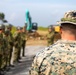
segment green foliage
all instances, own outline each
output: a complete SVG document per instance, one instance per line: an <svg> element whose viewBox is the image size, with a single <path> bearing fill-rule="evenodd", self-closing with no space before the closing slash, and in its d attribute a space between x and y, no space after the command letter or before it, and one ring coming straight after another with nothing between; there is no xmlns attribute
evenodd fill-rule
<svg viewBox="0 0 76 75"><path fill-rule="evenodd" d="M11 33L12 32L13 35L15 33L16 29L17 28L13 26L12 29Z"/></svg>
<svg viewBox="0 0 76 75"><path fill-rule="evenodd" d="M40 27L42 26L38 27L38 30L47 31L49 29L46 27Z"/></svg>
<svg viewBox="0 0 76 75"><path fill-rule="evenodd" d="M4 13L0 13L0 19L4 20L3 19L5 18L5 14Z"/></svg>

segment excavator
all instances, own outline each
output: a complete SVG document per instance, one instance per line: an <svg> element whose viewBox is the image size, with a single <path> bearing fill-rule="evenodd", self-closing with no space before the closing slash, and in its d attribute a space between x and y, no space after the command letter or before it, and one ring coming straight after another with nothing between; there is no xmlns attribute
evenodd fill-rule
<svg viewBox="0 0 76 75"><path fill-rule="evenodd" d="M38 28L38 24L36 22L32 22L32 18L31 18L29 10L26 10L25 15L25 22L26 30L30 33L36 31Z"/></svg>
<svg viewBox="0 0 76 75"><path fill-rule="evenodd" d="M25 13L25 26L27 33L28 37L32 37L35 38L39 36L38 31L37 33L38 28L38 24L36 22L32 22L32 16L31 18L30 13L28 9L27 9Z"/></svg>

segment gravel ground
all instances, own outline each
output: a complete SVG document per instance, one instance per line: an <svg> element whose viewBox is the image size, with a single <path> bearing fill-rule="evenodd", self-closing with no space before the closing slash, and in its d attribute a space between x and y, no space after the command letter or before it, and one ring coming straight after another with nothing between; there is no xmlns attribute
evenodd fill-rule
<svg viewBox="0 0 76 75"><path fill-rule="evenodd" d="M29 74L29 70L31 66L33 58L37 52L45 48L45 46L27 46L25 50L26 50L25 54L27 55L24 57L23 58L22 56L21 63L15 63L15 67L11 68L11 69L8 73L7 71L5 75L28 75Z"/></svg>

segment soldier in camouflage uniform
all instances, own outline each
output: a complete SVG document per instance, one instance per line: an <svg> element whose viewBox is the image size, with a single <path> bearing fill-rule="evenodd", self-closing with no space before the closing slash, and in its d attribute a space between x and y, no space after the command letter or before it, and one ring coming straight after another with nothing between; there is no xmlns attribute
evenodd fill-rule
<svg viewBox="0 0 76 75"><path fill-rule="evenodd" d="M15 32L13 38L14 36L14 45L15 49L14 52L15 50L14 57L14 61L19 62L20 57L21 59L20 55L22 43L20 42L22 41L21 38L21 27L17 27L17 31Z"/></svg>
<svg viewBox="0 0 76 75"><path fill-rule="evenodd" d="M53 26L49 26L48 29L49 34L48 32L47 37L48 46L53 44L54 42L54 33L55 35L54 27Z"/></svg>
<svg viewBox="0 0 76 75"><path fill-rule="evenodd" d="M3 26L4 25L0 24L0 75L4 74L3 73L3 70L4 66L3 62L4 58L3 60L4 56L5 44L3 36Z"/></svg>
<svg viewBox="0 0 76 75"><path fill-rule="evenodd" d="M2 26L2 31L4 43L4 48L3 53L3 57L2 61L3 67L4 70L8 70L9 69L8 64L9 66L8 61L8 57L9 53L8 50L9 52L8 44L9 46L8 39L9 39L6 34L5 29L6 28L4 24ZM7 39L6 40L6 38L7 38Z"/></svg>
<svg viewBox="0 0 76 75"><path fill-rule="evenodd" d="M25 27L23 27L22 30L21 34L22 42L22 56L24 57L25 56L25 52L26 40L26 34Z"/></svg>
<svg viewBox="0 0 76 75"><path fill-rule="evenodd" d="M6 30L4 36L4 38L7 43L7 48L4 52L5 56L3 57L5 57L6 67L5 67L7 70L10 64L9 62L10 60L10 39L9 32L10 31Z"/></svg>
<svg viewBox="0 0 76 75"><path fill-rule="evenodd" d="M38 53L37 54L34 59L29 75L76 75L76 23L70 22L63 22L62 21L60 30L61 36L61 40L58 41L52 45L51 45L47 48L43 50Z"/></svg>
<svg viewBox="0 0 76 75"><path fill-rule="evenodd" d="M60 32L56 32L55 30L54 41L54 43L60 39L61 39L61 37Z"/></svg>
<svg viewBox="0 0 76 75"><path fill-rule="evenodd" d="M9 66L13 67L11 66L13 66L11 63L12 54L13 50L13 43L14 41L13 36L11 32L12 28L12 25L10 23L7 27L6 35L7 33L9 37L8 39L10 48L9 53Z"/></svg>

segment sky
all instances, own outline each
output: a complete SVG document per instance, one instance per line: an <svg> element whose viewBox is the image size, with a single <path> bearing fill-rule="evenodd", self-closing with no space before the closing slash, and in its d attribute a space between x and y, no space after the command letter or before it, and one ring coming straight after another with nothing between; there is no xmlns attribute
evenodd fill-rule
<svg viewBox="0 0 76 75"><path fill-rule="evenodd" d="M49 25L53 24L53 25L57 23L57 21L61 21L59 20L64 16L65 12L72 10L76 10L76 0L0 0L0 12L3 12L5 15L5 19L10 23L16 26L24 26L25 20L25 15L26 17L25 12L27 9L28 9L30 13L32 20L32 22L37 22L39 26L43 26L47 27Z"/></svg>

